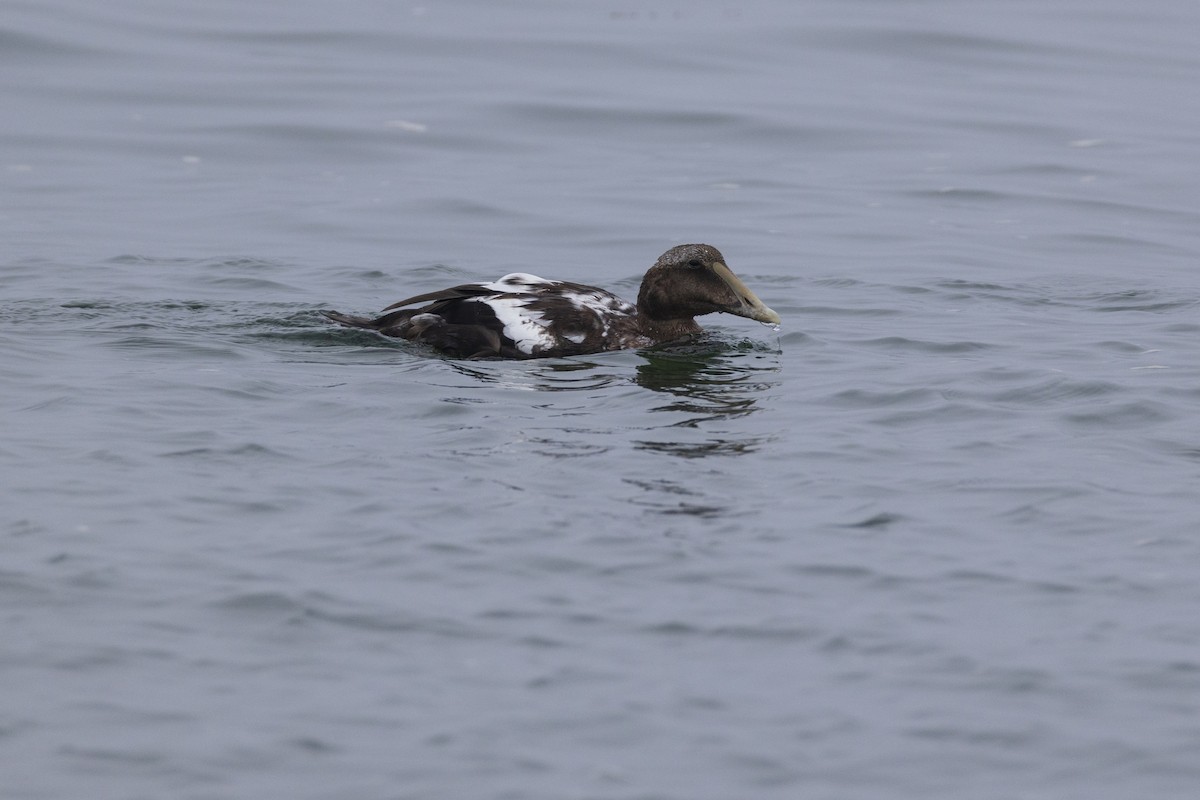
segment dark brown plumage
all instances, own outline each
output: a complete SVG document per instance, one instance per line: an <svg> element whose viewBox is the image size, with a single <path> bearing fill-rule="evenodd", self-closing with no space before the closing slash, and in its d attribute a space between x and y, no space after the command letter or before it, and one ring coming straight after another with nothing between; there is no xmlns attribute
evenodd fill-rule
<svg viewBox="0 0 1200 800"><path fill-rule="evenodd" d="M694 317L720 311L778 325L780 316L761 302L724 263L724 258L716 248L703 244L687 244L668 249L644 275L636 307L603 289L515 272L491 283L467 284L408 298L386 307L384 314L373 319L323 311L326 317L345 326L375 330L382 334L425 343L448 355L471 358L528 358L575 355L644 346L677 339L701 331ZM415 310L403 307L426 302Z"/></svg>

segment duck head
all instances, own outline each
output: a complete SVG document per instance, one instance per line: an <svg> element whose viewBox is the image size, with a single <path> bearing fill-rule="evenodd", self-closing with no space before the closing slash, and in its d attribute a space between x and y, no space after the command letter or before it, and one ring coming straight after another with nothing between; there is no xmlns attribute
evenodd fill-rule
<svg viewBox="0 0 1200 800"><path fill-rule="evenodd" d="M687 244L674 247L663 254L645 276L639 292L638 313L655 322L683 320L710 313L723 312L770 324L779 324L781 320L778 314L763 303L727 266L721 253L714 247L704 244Z"/></svg>

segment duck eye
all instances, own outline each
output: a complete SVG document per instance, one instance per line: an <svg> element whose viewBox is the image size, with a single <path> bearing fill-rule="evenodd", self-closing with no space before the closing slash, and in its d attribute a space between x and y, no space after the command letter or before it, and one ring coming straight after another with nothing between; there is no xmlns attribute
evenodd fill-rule
<svg viewBox="0 0 1200 800"><path fill-rule="evenodd" d="M694 268L698 268L702 266L702 263L697 259L692 259L687 262L687 266Z"/></svg>

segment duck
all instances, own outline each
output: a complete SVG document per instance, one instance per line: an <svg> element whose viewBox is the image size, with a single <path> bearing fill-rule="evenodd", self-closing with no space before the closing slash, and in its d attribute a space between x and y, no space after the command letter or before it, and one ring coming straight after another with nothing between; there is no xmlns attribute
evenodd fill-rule
<svg viewBox="0 0 1200 800"><path fill-rule="evenodd" d="M572 356L643 347L674 341L702 332L694 317L721 312L777 326L782 320L734 274L719 251L709 244L683 244L668 249L642 278L636 305L598 287L516 272L490 282L470 283L406 298L386 307L378 317L363 317L323 310L323 316L342 326L375 331L382 335L425 344L450 357L472 359L524 359Z"/></svg>

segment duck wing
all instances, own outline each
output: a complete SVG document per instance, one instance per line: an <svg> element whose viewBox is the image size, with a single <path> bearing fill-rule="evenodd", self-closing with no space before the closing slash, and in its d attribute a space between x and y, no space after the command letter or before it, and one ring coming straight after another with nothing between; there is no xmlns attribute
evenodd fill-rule
<svg viewBox="0 0 1200 800"><path fill-rule="evenodd" d="M452 356L472 358L490 357L513 358L529 358L529 352L523 352L504 336L504 325L497 318L488 302L511 287L474 283L434 291L410 297L389 305L379 316L368 318L328 311L321 312L328 318L344 326L373 330L384 335L428 344Z"/></svg>
<svg viewBox="0 0 1200 800"><path fill-rule="evenodd" d="M326 316L343 325L372 329L382 334L425 343L451 356L517 358L576 355L645 344L636 333L636 307L605 290L586 285L544 279L524 273L513 273L493 282L465 284L409 297L387 306L374 320L326 311Z"/></svg>
<svg viewBox="0 0 1200 800"><path fill-rule="evenodd" d="M410 297L392 304L382 310L385 312L418 303L437 303L446 301L453 302L475 297L493 295L498 292L492 285L480 283L471 283L434 291Z"/></svg>

